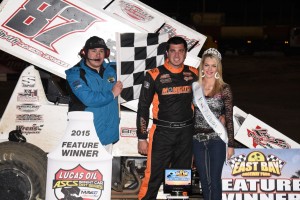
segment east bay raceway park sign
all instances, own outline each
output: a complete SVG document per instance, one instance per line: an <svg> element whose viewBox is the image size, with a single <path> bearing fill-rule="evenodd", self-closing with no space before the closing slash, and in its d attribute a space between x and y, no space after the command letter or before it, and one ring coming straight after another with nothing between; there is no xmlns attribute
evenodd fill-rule
<svg viewBox="0 0 300 200"><path fill-rule="evenodd" d="M235 149L235 155L223 166L222 183L223 193L222 200L300 200L300 149Z"/></svg>
<svg viewBox="0 0 300 200"><path fill-rule="evenodd" d="M234 112L233 116L235 135L235 139L250 149L235 149L235 154L228 162L224 164L222 178L223 195L222 200L300 200L300 148L299 144L255 117L234 106Z"/></svg>

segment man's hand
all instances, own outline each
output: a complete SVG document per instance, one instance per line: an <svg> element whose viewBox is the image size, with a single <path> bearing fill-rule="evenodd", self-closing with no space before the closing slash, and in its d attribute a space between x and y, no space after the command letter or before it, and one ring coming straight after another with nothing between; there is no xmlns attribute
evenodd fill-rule
<svg viewBox="0 0 300 200"><path fill-rule="evenodd" d="M121 81L117 81L115 85L113 86L112 91L114 95L114 97L117 97L121 92L123 88L123 85Z"/></svg>
<svg viewBox="0 0 300 200"><path fill-rule="evenodd" d="M138 152L143 155L147 155L148 151L148 141L146 140L139 140L138 143Z"/></svg>

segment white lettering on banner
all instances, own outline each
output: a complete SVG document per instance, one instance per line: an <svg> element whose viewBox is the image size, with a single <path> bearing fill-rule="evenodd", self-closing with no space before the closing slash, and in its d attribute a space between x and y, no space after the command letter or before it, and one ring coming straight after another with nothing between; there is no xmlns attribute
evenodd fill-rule
<svg viewBox="0 0 300 200"><path fill-rule="evenodd" d="M300 192L300 179L283 179L285 178L277 179L260 179L256 178L258 179L224 179L222 180L223 186L222 184L223 192L246 192L269 191L273 191L275 190L279 192L287 192L291 191L296 192Z"/></svg>
<svg viewBox="0 0 300 200"><path fill-rule="evenodd" d="M58 178L61 179L85 179L92 180L96 180L100 177L97 177L97 174L99 173L93 172L88 172L86 173L82 172L66 171L60 171L58 175ZM93 183L93 181L89 181L89 183Z"/></svg>
<svg viewBox="0 0 300 200"><path fill-rule="evenodd" d="M84 177L84 173L82 172L74 172L70 171L72 172L68 171L60 171L58 175L59 178L62 179L82 179Z"/></svg>
<svg viewBox="0 0 300 200"><path fill-rule="evenodd" d="M285 178L277 179L264 179L254 178L252 179L222 179L223 196L222 200L246 200L244 199L251 200L300 200L300 179L283 179Z"/></svg>
<svg viewBox="0 0 300 200"><path fill-rule="evenodd" d="M287 193L283 194L274 194L276 193L265 194L259 193L261 194L243 194L237 193L239 194L223 194L222 197L223 200L299 200L300 198L300 194Z"/></svg>
<svg viewBox="0 0 300 200"><path fill-rule="evenodd" d="M261 182L261 191L267 192L271 192L275 190L276 190L276 186L275 182L276 183L274 179L269 179L271 180L266 179L262 179Z"/></svg>

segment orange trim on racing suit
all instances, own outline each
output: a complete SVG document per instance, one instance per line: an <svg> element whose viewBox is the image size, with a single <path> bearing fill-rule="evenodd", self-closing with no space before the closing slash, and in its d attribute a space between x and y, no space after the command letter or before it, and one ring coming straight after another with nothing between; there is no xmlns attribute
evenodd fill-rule
<svg viewBox="0 0 300 200"><path fill-rule="evenodd" d="M193 111L192 100L193 96L191 87L192 83L198 80L198 73L197 69L183 65L178 68L172 67L167 60L163 65L151 70L146 73L140 95L137 116L137 135L139 139L147 139L148 135L147 130L149 119L149 109L151 104L153 104L153 118L159 120L170 122L181 122L189 120L193 118ZM149 133L149 140L147 160L147 166L139 195L139 199L155 199L160 185L163 178L164 169L168 167L171 162L173 167L191 168L193 125L177 128L164 127L153 124Z"/></svg>

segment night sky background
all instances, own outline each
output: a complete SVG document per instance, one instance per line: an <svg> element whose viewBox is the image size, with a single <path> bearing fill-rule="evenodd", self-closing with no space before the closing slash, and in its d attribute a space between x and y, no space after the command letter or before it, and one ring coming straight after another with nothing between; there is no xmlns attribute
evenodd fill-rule
<svg viewBox="0 0 300 200"><path fill-rule="evenodd" d="M286 25L295 26L300 25L300 1L298 0L253 0L183 0L171 0L173 1L165 0L140 0L145 4L169 16L175 18L180 22L186 24L191 24L191 13L197 12L208 13L224 13L224 25L231 26L248 26L271 25Z"/></svg>

